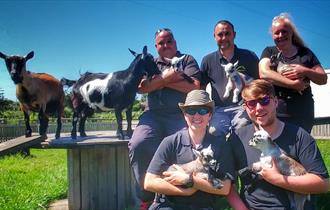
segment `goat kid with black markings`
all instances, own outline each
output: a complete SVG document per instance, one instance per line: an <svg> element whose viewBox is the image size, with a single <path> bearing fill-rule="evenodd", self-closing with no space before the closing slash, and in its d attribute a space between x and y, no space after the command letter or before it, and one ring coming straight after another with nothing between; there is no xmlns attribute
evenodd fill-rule
<svg viewBox="0 0 330 210"><path fill-rule="evenodd" d="M108 111L112 108L114 108L118 127L117 130L117 135L119 139L126 139L122 129L122 117L121 112L126 109L127 127L127 136L131 137L132 133L131 123L132 117L132 108L138 88L139 83L146 73L150 78L153 75L161 73L156 64L152 55L147 52L147 47L145 46L142 53L138 54L131 50L129 51L135 56L134 60L126 70L119 71L107 74L103 73L90 73L88 72L82 75L79 80L75 81L69 80L62 78L61 81L63 85L73 85L72 97L71 97L74 109L73 124L73 128L70 136L74 139L77 137L76 128L79 117L80 119L79 128L80 136L86 136L84 125L87 117L91 116L94 110Z"/></svg>
<svg viewBox="0 0 330 210"><path fill-rule="evenodd" d="M26 70L26 62L34 56L34 52L32 51L25 56L17 56L19 55L9 56L0 52L0 57L4 59L9 73L16 86L16 95L20 103L20 107L24 114L26 129L25 136L29 138L32 134L32 131L29 120L29 111L38 112L38 116L40 124L39 130L39 134L45 138L48 136L46 134L48 126L48 115L55 113L57 114L57 127L55 137L59 139L62 125L61 120L64 108L63 101L64 103L64 93L62 85L57 79L50 75L45 73L33 73Z"/></svg>

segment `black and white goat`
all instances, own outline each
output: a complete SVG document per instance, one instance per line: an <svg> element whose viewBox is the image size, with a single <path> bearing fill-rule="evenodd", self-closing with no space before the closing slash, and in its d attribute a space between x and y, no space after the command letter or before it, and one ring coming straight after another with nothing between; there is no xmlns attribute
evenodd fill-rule
<svg viewBox="0 0 330 210"><path fill-rule="evenodd" d="M62 124L61 119L64 107L64 93L63 88L59 80L48 74L44 73L33 73L26 70L26 62L34 56L34 52L32 51L25 56L9 56L0 52L0 57L4 59L9 73L16 86L16 95L20 103L21 110L24 112L24 116L26 128L25 136L30 138L32 131L29 120L29 111L37 112L39 113L38 117L40 122L39 133L42 136L46 138L46 134L48 126L48 114L57 113L57 128L55 137L59 139Z"/></svg>
<svg viewBox="0 0 330 210"><path fill-rule="evenodd" d="M84 74L76 81L68 80L64 78L61 79L63 85L73 85L73 88L71 98L74 110L73 121L73 127L71 135L74 140L77 136L76 132L77 132L76 128L78 120L80 117L79 128L80 136L86 136L84 125L87 117L91 116L95 110L108 111L112 108L114 108L118 127L117 130L117 135L120 140L125 138L122 128L122 117L121 113L125 108L126 112L127 124L127 135L130 137L132 133L131 123L132 117L132 108L138 88L139 83L146 73L150 78L150 76L161 73L156 64L152 55L147 52L147 48L145 45L142 54L138 54L131 50L129 51L136 57L127 69L122 71L119 71L107 74L103 73L90 73L88 72Z"/></svg>
<svg viewBox="0 0 330 210"><path fill-rule="evenodd" d="M194 160L190 162L183 164L176 164L179 166L188 174L194 173L199 177L203 179L208 180L212 185L214 187L219 189L223 187L223 182L219 179L213 176L210 172L210 168L214 168L217 163L217 162L213 157L213 152L210 144L208 147L201 150L200 152L194 149L192 149L193 152L197 158ZM173 171L177 170L175 166L176 165L173 165L169 167L167 171Z"/></svg>

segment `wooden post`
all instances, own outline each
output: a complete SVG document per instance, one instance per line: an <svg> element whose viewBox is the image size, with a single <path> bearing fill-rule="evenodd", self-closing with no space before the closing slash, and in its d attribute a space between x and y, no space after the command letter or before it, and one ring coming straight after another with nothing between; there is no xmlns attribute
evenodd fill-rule
<svg viewBox="0 0 330 210"><path fill-rule="evenodd" d="M106 209L113 210L124 209L128 207L132 207L134 202L134 198L131 172L129 164L128 153L128 140L119 140L114 137L114 132L110 131L89 132L90 137L73 140L68 137L57 140L52 140L42 146L49 148L67 148L68 154L67 160L68 162L68 195L69 209L75 210L78 209Z"/></svg>

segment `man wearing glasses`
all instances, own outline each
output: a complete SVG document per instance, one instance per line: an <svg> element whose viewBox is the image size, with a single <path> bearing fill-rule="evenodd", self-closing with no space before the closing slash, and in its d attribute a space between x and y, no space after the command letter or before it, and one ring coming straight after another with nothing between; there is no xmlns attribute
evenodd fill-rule
<svg viewBox="0 0 330 210"><path fill-rule="evenodd" d="M239 173L241 181L241 197L249 209L279 209L283 210L291 208L287 192L290 191L303 194L314 194L327 192L329 188L329 176L325 165L315 141L304 129L293 124L281 121L277 118L276 111L278 102L273 85L269 81L258 79L253 81L244 88L242 92L242 97L244 101L243 106L252 122L251 124L239 129L229 137L229 142L233 151L236 170L243 173ZM254 134L260 127L268 133L273 141L289 156L297 161L306 169L307 173L300 176L286 176L281 174L278 168L283 166L277 165L274 160L272 168L263 168L257 175L246 169L251 167L253 163L258 162L261 154L259 150L248 145ZM313 201L307 200L304 209L315 209Z"/></svg>
<svg viewBox="0 0 330 210"><path fill-rule="evenodd" d="M237 66L236 68L240 73L242 78L249 79L258 79L258 58L255 53L249 50L239 48L233 43L236 36L236 33L234 29L234 25L228 20L219 20L214 27L214 38L218 46L218 50L207 55L203 59L201 64L202 78L201 85L203 88L209 83L211 87L211 98L215 101L216 109L210 124L210 133L217 136L223 135L227 135L229 131L243 126L248 123L247 115L242 108L240 94L238 98L238 102L233 102L233 94L231 93L228 97L224 97L227 83L229 82L225 72L224 65L231 63L233 64L237 62Z"/></svg>
<svg viewBox="0 0 330 210"><path fill-rule="evenodd" d="M143 184L146 171L150 161L163 138L174 133L186 126L177 104L184 101L187 93L192 90L200 88L200 72L197 61L190 55L180 53L177 49L176 41L170 29L165 28L157 31L155 35L155 46L159 55L155 61L162 74L154 76L152 79L143 79L140 84L139 89L139 93L148 93L146 109L139 119L139 124L135 129L129 144L129 154L130 162L134 176L136 180L136 184L137 195L141 201L140 209L145 209L150 205L154 198L154 193L143 190ZM170 59L176 58L182 58L177 65L173 69Z"/></svg>
<svg viewBox="0 0 330 210"><path fill-rule="evenodd" d="M160 210L210 210L215 209L214 206L217 195L227 195L231 187L231 180L222 175L228 173L233 175L233 162L231 150L224 138L220 138L209 134L207 127L212 115L214 108L214 103L209 97L208 93L203 90L194 90L188 93L185 103L179 103L179 106L182 111L187 127L165 138L160 144L148 168L144 185L146 189L157 193L155 200L149 210L155 209ZM193 149L200 151L211 146L213 153L213 157L217 162L220 167L216 167L214 171L215 176L223 180L223 187L220 189L215 188L207 181L197 176L194 173L190 174L185 173L179 165L176 165L177 170L171 171L166 171L173 164L185 164L196 159L194 156Z"/></svg>

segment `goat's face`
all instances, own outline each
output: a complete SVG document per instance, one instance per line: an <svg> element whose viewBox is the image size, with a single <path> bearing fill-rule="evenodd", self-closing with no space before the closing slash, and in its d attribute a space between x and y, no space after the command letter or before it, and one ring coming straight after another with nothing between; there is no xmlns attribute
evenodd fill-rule
<svg viewBox="0 0 330 210"><path fill-rule="evenodd" d="M271 139L271 138L268 133L264 130L259 130L255 132L252 139L250 140L249 141L249 146L251 146L258 149L262 151L266 151L264 150L267 149L271 147L274 143Z"/></svg>
<svg viewBox="0 0 330 210"><path fill-rule="evenodd" d="M211 145L207 146L209 147L202 149L199 153L199 151L193 149L194 154L199 158L204 166L210 166L214 165L216 161L213 158L214 154L212 150Z"/></svg>
<svg viewBox="0 0 330 210"><path fill-rule="evenodd" d="M159 74L161 73L156 64L152 55L147 52L147 46L144 46L142 53L143 54L138 54L135 52L129 49L130 52L136 57L135 60L137 60L137 66L139 66L139 70L137 71L142 71L142 73L146 73L148 77L152 77L154 75Z"/></svg>
<svg viewBox="0 0 330 210"><path fill-rule="evenodd" d="M23 72L27 71L26 70L26 61L32 58L34 54L34 53L32 50L28 55L24 56L20 56L16 55L12 56L8 56L0 52L0 57L4 59L6 64L7 69L11 77L15 84L21 83L23 80Z"/></svg>

